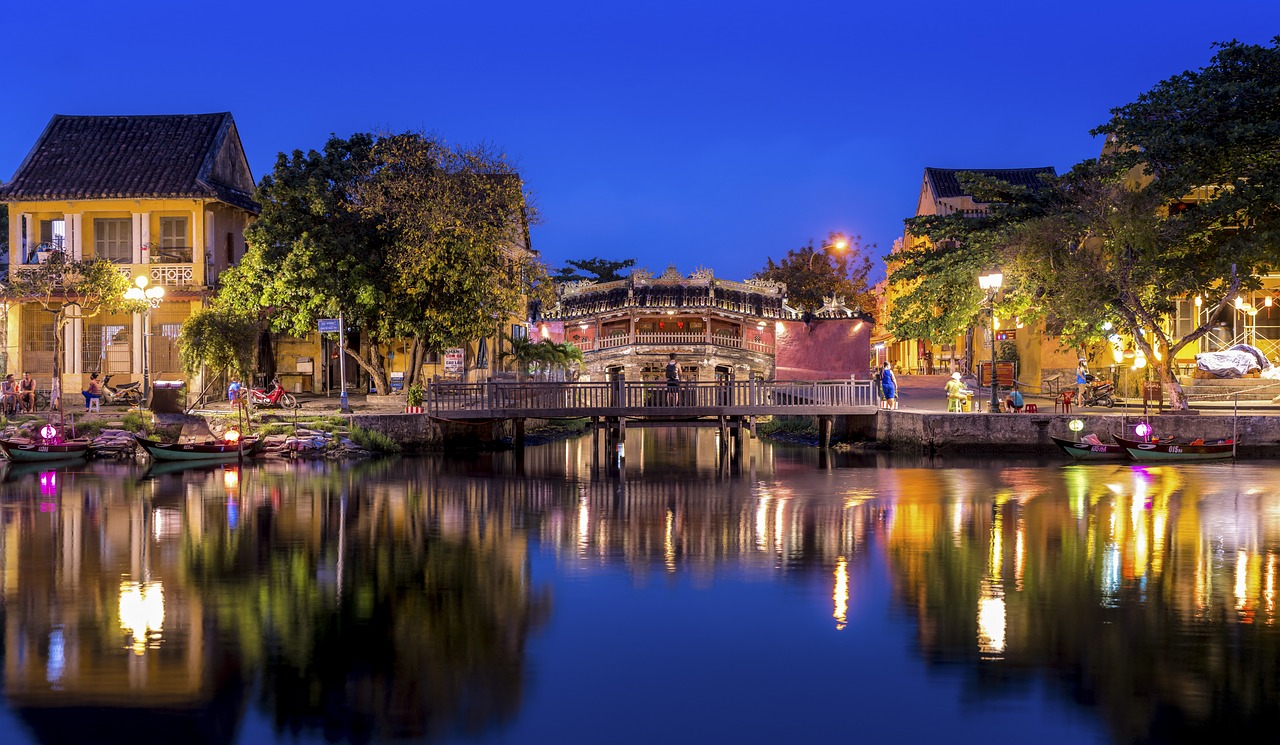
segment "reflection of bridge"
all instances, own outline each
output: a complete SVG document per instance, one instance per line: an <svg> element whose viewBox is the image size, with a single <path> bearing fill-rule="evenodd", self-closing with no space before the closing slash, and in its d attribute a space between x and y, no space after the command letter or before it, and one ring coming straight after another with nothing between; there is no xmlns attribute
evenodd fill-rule
<svg viewBox="0 0 1280 745"><path fill-rule="evenodd" d="M683 425L712 424L737 430L745 423L753 424L756 417L782 415L817 417L825 439L829 434L832 417L842 415L873 415L877 410L871 381L849 380L823 381L762 381L635 382L621 379L604 382L517 382L489 381L472 383L430 382L425 399L426 411L437 417L451 419L515 419L519 440L524 418L590 418L603 421L623 438L627 419L653 424L677 420Z"/></svg>

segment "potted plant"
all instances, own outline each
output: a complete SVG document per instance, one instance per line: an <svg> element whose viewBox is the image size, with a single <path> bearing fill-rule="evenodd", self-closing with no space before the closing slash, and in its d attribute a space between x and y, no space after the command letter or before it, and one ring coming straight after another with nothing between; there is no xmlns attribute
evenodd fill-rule
<svg viewBox="0 0 1280 745"><path fill-rule="evenodd" d="M406 394L407 400L406 413L423 413L422 405L424 397L424 390L419 384L415 383L407 389Z"/></svg>

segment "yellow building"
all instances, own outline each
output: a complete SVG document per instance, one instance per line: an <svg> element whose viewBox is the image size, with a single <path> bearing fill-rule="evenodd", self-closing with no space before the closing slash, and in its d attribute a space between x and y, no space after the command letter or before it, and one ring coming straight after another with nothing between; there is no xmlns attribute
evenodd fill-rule
<svg viewBox="0 0 1280 745"><path fill-rule="evenodd" d="M149 369L152 379L185 379L177 354L177 335L182 322L208 298L220 272L236 262L245 251L243 230L259 209L252 199L254 183L231 113L192 115L94 116L54 116L10 181L0 187L0 200L9 207L9 268L14 272L60 253L72 259L106 258L130 279L142 277L166 290L162 301L150 314L151 333L145 360L142 341L147 326L144 314L114 314L71 320L66 328L64 349L56 350L52 317L35 303L18 304L7 309L8 372L30 371L44 386L53 369L54 355L62 353L63 391L79 391L92 371L114 376L113 383L139 378Z"/></svg>
<svg viewBox="0 0 1280 745"><path fill-rule="evenodd" d="M991 318L984 313L969 331L972 335L972 357L967 349L966 334L959 335L949 343L933 343L928 340L891 338L876 340L884 345L881 352L899 371L909 373L968 371L991 362ZM1045 333L1044 321L1024 322L1016 318L997 318L996 345L1012 344L1017 351L1019 380L1033 387L1073 382L1077 353L1062 346L1056 337ZM963 214L975 216L984 215L990 205L976 201L966 191L956 175L963 172L973 172L1018 186L1037 189L1042 183L1040 175L1056 173L1052 167L1010 169L955 169L925 168L915 216ZM895 299L909 288L886 284L885 295L886 312L890 312ZM928 238L913 235L908 232L895 248L921 246Z"/></svg>

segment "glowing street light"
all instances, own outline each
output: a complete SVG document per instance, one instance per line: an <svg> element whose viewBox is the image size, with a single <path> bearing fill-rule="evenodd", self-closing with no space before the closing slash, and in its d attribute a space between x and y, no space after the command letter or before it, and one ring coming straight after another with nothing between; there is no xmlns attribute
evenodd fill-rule
<svg viewBox="0 0 1280 745"><path fill-rule="evenodd" d="M995 365L996 359L996 331L998 327L994 306L995 298L1000 289L1003 282L1003 273L996 270L979 276L978 280L980 288L987 294L986 301L990 306L992 326L991 333L991 396L989 412L994 413L1000 410L997 398Z"/></svg>
<svg viewBox="0 0 1280 745"><path fill-rule="evenodd" d="M808 263L808 269L813 270L813 261L816 256L829 250L842 251L848 250L850 246L849 241L842 237L839 237L831 243L822 247L818 250L813 251L810 255Z"/></svg>
<svg viewBox="0 0 1280 745"><path fill-rule="evenodd" d="M147 305L147 310L144 317L145 325L143 339L143 382L142 401L147 401L150 390L150 380L149 376L150 360L148 349L148 340L151 335L151 311L158 307L163 300L165 292L164 288L160 286L148 287L149 279L143 274L135 279L135 286L129 289L125 294L125 299L134 302Z"/></svg>

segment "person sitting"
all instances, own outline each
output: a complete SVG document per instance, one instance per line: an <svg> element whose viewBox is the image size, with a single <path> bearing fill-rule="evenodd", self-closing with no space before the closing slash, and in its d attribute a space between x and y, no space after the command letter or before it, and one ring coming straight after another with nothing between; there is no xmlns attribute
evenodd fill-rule
<svg viewBox="0 0 1280 745"><path fill-rule="evenodd" d="M969 393L961 381L962 375L958 372L953 372L950 379L945 386L945 390L948 402L948 412L962 412Z"/></svg>
<svg viewBox="0 0 1280 745"><path fill-rule="evenodd" d="M95 372L90 374L90 379L86 388L82 393L85 400L85 411L87 412L92 409L95 402L97 402L97 407L100 412L102 393L102 384L98 379L99 373Z"/></svg>
<svg viewBox="0 0 1280 745"><path fill-rule="evenodd" d="M24 373L22 380L18 384L18 395L19 403L23 410L29 413L34 413L36 406L36 400L35 392L36 384L29 371Z"/></svg>
<svg viewBox="0 0 1280 745"><path fill-rule="evenodd" d="M5 413L15 413L18 406L17 389L13 374L8 374L0 384L0 405Z"/></svg>
<svg viewBox="0 0 1280 745"><path fill-rule="evenodd" d="M1023 397L1018 388L1017 382L1013 382L1004 402L1006 412L1014 413L1021 413L1025 405Z"/></svg>

